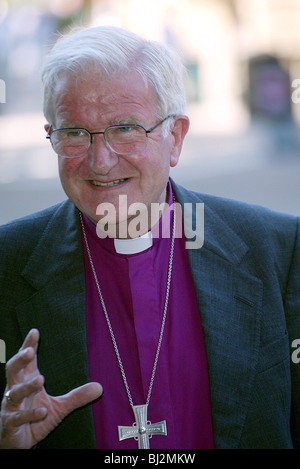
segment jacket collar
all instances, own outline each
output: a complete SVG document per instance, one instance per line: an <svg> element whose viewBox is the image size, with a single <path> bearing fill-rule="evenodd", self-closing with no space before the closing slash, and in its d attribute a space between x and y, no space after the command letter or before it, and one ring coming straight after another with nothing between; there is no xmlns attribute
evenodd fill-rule
<svg viewBox="0 0 300 469"><path fill-rule="evenodd" d="M51 277L57 275L57 271L72 268L82 268L82 253L80 223L77 209L69 200L57 208L47 225L43 235L34 250L22 274L31 285L38 289L47 283ZM198 194L187 190L177 185L172 180L172 185L178 201L183 207L183 213L187 218L191 217L193 221L188 224L185 234L188 242L193 238L194 232L189 228L197 226L197 216L195 208L195 204L203 204L204 210L204 240L202 232L203 224L197 228L202 247L204 241L204 248L233 264L238 264L249 249L241 238L215 213L202 201Z"/></svg>
<svg viewBox="0 0 300 469"><path fill-rule="evenodd" d="M57 275L57 272L66 270L70 268L81 270L83 261L80 231L80 224L78 211L74 205L68 200L59 205L53 214L46 227L27 264L22 273L23 277L35 288L38 289L46 285L51 278Z"/></svg>
<svg viewBox="0 0 300 469"><path fill-rule="evenodd" d="M182 206L184 219L187 219L188 223L185 229L185 234L187 241L195 236L194 230L197 231L199 242L194 244L197 250L203 247L208 250L233 264L238 264L248 251L248 247L240 237L233 231L229 225L225 222L205 203L200 194L190 191L176 184L172 180L172 185L177 199ZM199 207L198 215L196 209L197 203ZM193 250L193 243L190 243L191 250ZM203 210L203 219L201 217Z"/></svg>

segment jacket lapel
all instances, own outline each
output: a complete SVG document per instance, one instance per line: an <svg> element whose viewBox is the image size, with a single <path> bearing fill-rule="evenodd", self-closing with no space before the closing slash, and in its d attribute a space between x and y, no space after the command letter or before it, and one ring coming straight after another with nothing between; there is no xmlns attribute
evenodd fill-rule
<svg viewBox="0 0 300 469"><path fill-rule="evenodd" d="M89 381L86 329L85 284L79 220L78 214L73 204L67 202L60 206L50 221L39 243L36 247L23 272L23 277L35 288L35 293L17 308L17 312L20 326L24 336L32 326L40 330L39 357L43 367L39 369L46 379L45 385L48 393L52 395L61 395ZM59 447L74 448L86 448L95 447L95 441L91 405L74 413L60 425L56 431L54 441L51 434L39 446L48 445L56 445L60 437ZM73 431L77 426L78 432Z"/></svg>
<svg viewBox="0 0 300 469"><path fill-rule="evenodd" d="M210 390L215 446L225 448L237 448L251 399L251 391L254 379L259 347L262 288L261 281L246 272L243 261L248 248L235 232L205 204L204 214L204 245L199 249L189 249L188 254L196 291L205 339L210 385ZM197 194L193 194L173 184L176 195L181 204L188 202L195 204L202 202Z"/></svg>

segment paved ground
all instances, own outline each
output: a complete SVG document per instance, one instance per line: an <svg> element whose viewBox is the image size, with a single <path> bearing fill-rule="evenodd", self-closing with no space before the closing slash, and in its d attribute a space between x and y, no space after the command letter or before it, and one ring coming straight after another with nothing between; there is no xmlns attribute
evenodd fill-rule
<svg viewBox="0 0 300 469"><path fill-rule="evenodd" d="M263 139L255 132L249 132L235 137L205 137L191 134L186 141L180 163L171 173L176 181L194 190L232 198L262 205L280 211L300 215L300 151L294 149L286 153L274 150L272 139ZM56 203L66 198L57 179L56 157L42 139L38 142L28 139L24 142L13 142L10 137L5 139L5 133L2 126L2 136L3 148L0 148L0 224Z"/></svg>

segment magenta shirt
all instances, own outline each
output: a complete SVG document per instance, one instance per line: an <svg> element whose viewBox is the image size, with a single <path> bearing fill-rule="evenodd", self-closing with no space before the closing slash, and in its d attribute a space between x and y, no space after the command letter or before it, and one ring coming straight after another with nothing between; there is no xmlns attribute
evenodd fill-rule
<svg viewBox="0 0 300 469"><path fill-rule="evenodd" d="M150 441L150 449L196 449L213 448L213 440L207 366L202 327L188 260L184 237L176 238L168 311L163 340L148 410L148 420L154 423L166 420L167 436L153 436ZM113 240L109 238L101 239L96 236L96 226L84 217L89 246L108 313L124 368L134 405L146 404L147 396L163 315L171 239L165 238L154 238L152 247L140 253L127 255L116 253ZM137 441L133 439L118 441L118 425L131 426L134 421L133 411L130 405L97 291L84 244L86 283L87 336L90 379L102 384L104 391L100 399L93 404L93 409L97 448L110 449L138 449Z"/></svg>

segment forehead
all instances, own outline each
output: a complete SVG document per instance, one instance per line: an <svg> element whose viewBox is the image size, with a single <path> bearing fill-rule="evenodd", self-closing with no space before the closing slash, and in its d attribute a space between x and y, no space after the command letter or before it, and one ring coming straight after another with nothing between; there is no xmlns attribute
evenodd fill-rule
<svg viewBox="0 0 300 469"><path fill-rule="evenodd" d="M129 73L121 77L106 78L98 73L94 72L93 73L75 77L72 73L61 75L56 84L53 95L53 108L56 118L60 121L77 120L88 119L92 123L93 119L104 121L111 123L117 119L132 117L143 120L148 116L150 119L156 115L158 99L156 94L152 87L146 83L138 73Z"/></svg>

